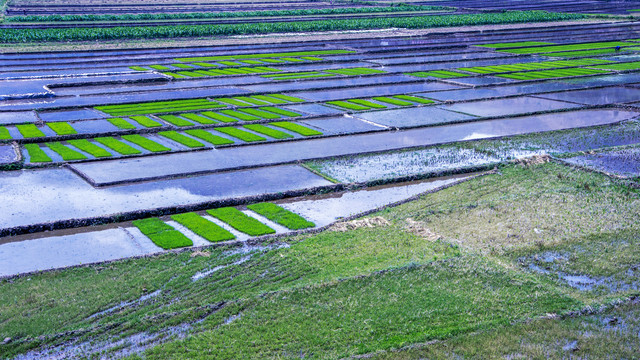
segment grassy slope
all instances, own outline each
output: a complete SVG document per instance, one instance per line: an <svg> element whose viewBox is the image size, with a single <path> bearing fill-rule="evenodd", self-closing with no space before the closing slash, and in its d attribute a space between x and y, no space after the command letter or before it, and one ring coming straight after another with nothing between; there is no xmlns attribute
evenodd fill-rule
<svg viewBox="0 0 640 360"><path fill-rule="evenodd" d="M587 241L614 232L639 233L637 215L640 202L637 192L603 176L574 170L553 163L527 168L512 166L502 168L502 174L477 179L380 213L393 223L388 227L324 233L290 238L291 247L256 251L249 255L210 249L211 257L189 257L190 253L164 255L149 259L128 260L84 269L73 269L0 282L0 335L14 337L12 344L0 345L0 353L16 353L38 345L37 336L50 335L42 342L53 344L74 338L67 334L54 339L52 335L70 330L89 329L94 339L149 331L206 318L195 327L196 334L184 340L163 345L147 354L152 358L205 356L210 350L222 357L293 357L330 358L393 348L434 339L476 339L464 338L472 330L511 329L510 322L562 311L609 299L596 292L579 293L550 276L523 272L516 262L521 253L540 251L539 246L558 246ZM163 292L151 301L87 320L93 313L158 289ZM407 218L415 219L444 237L436 242L425 239L406 229ZM197 272L222 265L226 267L194 283L189 278ZM228 325L219 326L230 316L242 315ZM620 290L615 297L633 294L633 289ZM215 305L225 304L221 311L211 313ZM244 263L232 265L241 258Z"/></svg>

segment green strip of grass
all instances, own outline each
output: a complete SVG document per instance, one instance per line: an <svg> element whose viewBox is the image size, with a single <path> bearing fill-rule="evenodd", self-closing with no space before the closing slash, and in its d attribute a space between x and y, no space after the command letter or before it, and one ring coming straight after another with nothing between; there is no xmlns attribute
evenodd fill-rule
<svg viewBox="0 0 640 360"><path fill-rule="evenodd" d="M328 101L327 104L330 104L341 108L358 111L365 110L369 110L370 108L371 107L352 103L345 101Z"/></svg>
<svg viewBox="0 0 640 360"><path fill-rule="evenodd" d="M202 112L201 115L226 123L238 122L238 119L232 118L232 117L213 112Z"/></svg>
<svg viewBox="0 0 640 360"><path fill-rule="evenodd" d="M57 135L68 135L77 134L77 131L69 124L65 122L56 122L52 123L47 123L47 126L53 130Z"/></svg>
<svg viewBox="0 0 640 360"><path fill-rule="evenodd" d="M277 130L268 127L260 124L249 124L242 127L271 137L277 139L281 139L292 138L294 137L290 134Z"/></svg>
<svg viewBox="0 0 640 360"><path fill-rule="evenodd" d="M186 120L174 115L159 115L158 117L167 122L175 126L182 127L191 126L195 125L193 123L187 120Z"/></svg>
<svg viewBox="0 0 640 360"><path fill-rule="evenodd" d="M292 212L272 203L258 203L256 204L248 205L247 208L261 215L274 222L292 230L305 229L303 228L315 227L315 224Z"/></svg>
<svg viewBox="0 0 640 360"><path fill-rule="evenodd" d="M130 123L126 120L122 118L112 118L108 119L108 121L115 126L120 129L127 130L135 129L136 127L132 124Z"/></svg>
<svg viewBox="0 0 640 360"><path fill-rule="evenodd" d="M170 70L170 68L166 66L162 65L149 65L150 68L156 70Z"/></svg>
<svg viewBox="0 0 640 360"><path fill-rule="evenodd" d="M502 50L498 50L501 52L505 52L519 54L525 54L544 53L569 51L578 50L592 50L606 48L614 48L617 46L635 46L635 43L616 41L612 41L608 42L600 42L577 44L571 44L547 46L514 49Z"/></svg>
<svg viewBox="0 0 640 360"><path fill-rule="evenodd" d="M387 106L378 103L374 103L374 102L362 99L351 99L353 100L348 100L349 103L352 103L364 106L371 108L382 109L387 108Z"/></svg>
<svg viewBox="0 0 640 360"><path fill-rule="evenodd" d="M594 66L595 67L599 69L605 69L621 71L628 70L636 70L640 69L640 62L628 62L630 63L610 64L605 64Z"/></svg>
<svg viewBox="0 0 640 360"><path fill-rule="evenodd" d="M256 116L241 112L233 110L221 110L220 112L226 115L237 118L244 121L251 121L258 120L261 118Z"/></svg>
<svg viewBox="0 0 640 360"><path fill-rule="evenodd" d="M283 60L277 59L272 59L266 58L268 59L261 59L261 62L266 63L273 63L280 64L284 62Z"/></svg>
<svg viewBox="0 0 640 360"><path fill-rule="evenodd" d="M167 75L177 79L189 78L188 77L172 72L163 72L164 75Z"/></svg>
<svg viewBox="0 0 640 360"><path fill-rule="evenodd" d="M131 223L135 226L154 243L165 250L179 248L193 245L193 242L183 234L161 220L157 218L147 218L149 219L136 220Z"/></svg>
<svg viewBox="0 0 640 360"><path fill-rule="evenodd" d="M2 126L0 126L0 140L3 140L12 139L12 137L9 131L6 127Z"/></svg>
<svg viewBox="0 0 640 360"><path fill-rule="evenodd" d="M122 155L132 155L141 154L141 151L123 142L112 137L101 137L93 139L103 145L117 152Z"/></svg>
<svg viewBox="0 0 640 360"><path fill-rule="evenodd" d="M414 104L410 102L402 100L392 98L388 97L374 97L371 99L378 101L398 106L413 106Z"/></svg>
<svg viewBox="0 0 640 360"><path fill-rule="evenodd" d="M69 148L59 142L55 142L51 143L47 143L47 146L52 150L60 155L63 159L65 161L82 160L87 158L85 155Z"/></svg>
<svg viewBox="0 0 640 360"><path fill-rule="evenodd" d="M181 69L192 69L195 67L193 66L188 64L184 64L178 63L176 64L171 64L171 66Z"/></svg>
<svg viewBox="0 0 640 360"><path fill-rule="evenodd" d="M178 74L189 77L196 78L203 77L208 76L199 72L189 71L177 71Z"/></svg>
<svg viewBox="0 0 640 360"><path fill-rule="evenodd" d="M266 101L273 104L286 104L290 102L288 101L273 97L262 95L254 95L253 98Z"/></svg>
<svg viewBox="0 0 640 360"><path fill-rule="evenodd" d="M339 69L324 70L327 71L325 72L351 76L362 75L378 74L385 73L387 72L382 70L377 69L358 67L355 68Z"/></svg>
<svg viewBox="0 0 640 360"><path fill-rule="evenodd" d="M392 97L392 98L409 101L422 104L431 104L435 102L432 100L427 99L415 96L405 95L397 95Z"/></svg>
<svg viewBox="0 0 640 360"><path fill-rule="evenodd" d="M295 97L283 94L267 94L266 96L268 97L275 98L295 103L300 102L305 102L305 100Z"/></svg>
<svg viewBox="0 0 640 360"><path fill-rule="evenodd" d="M194 65L203 67L208 68L213 68L217 67L217 65L209 63L203 62L195 62L191 64Z"/></svg>
<svg viewBox="0 0 640 360"><path fill-rule="evenodd" d="M231 127L220 127L215 129L215 130L247 142L265 141L266 138L257 135L237 128Z"/></svg>
<svg viewBox="0 0 640 360"><path fill-rule="evenodd" d="M303 56L299 58L302 59L310 61L323 61L324 59L318 57L308 56Z"/></svg>
<svg viewBox="0 0 640 360"><path fill-rule="evenodd" d="M236 106L244 107L251 106L251 103L249 103L232 98L217 98L219 99L214 99L219 102Z"/></svg>
<svg viewBox="0 0 640 360"><path fill-rule="evenodd" d="M280 77L272 77L271 80L275 80L279 81L286 80L293 80L300 79L315 78L332 77L336 75L334 74L316 73L318 74L300 75L284 76L284 75Z"/></svg>
<svg viewBox="0 0 640 360"><path fill-rule="evenodd" d="M111 157L113 155L101 147L94 144L86 139L77 139L75 140L69 140L68 143L73 146L83 151L88 153L97 158Z"/></svg>
<svg viewBox="0 0 640 360"><path fill-rule="evenodd" d="M16 125L16 127L20 133L21 133L24 138L34 138L45 137L45 135L36 125L32 124L18 124L20 125Z"/></svg>
<svg viewBox="0 0 640 360"><path fill-rule="evenodd" d="M165 137L186 146L190 148L200 148L205 146L205 145L194 139L187 136L181 134L175 131L165 131L163 132L159 132L158 135Z"/></svg>
<svg viewBox="0 0 640 360"><path fill-rule="evenodd" d="M419 72L407 73L407 75L418 77L430 77L446 79L452 78L465 77L470 75L451 71L428 71L426 72ZM476 72L485 73L476 70L471 72ZM458 69L463 70L471 71L466 69Z"/></svg>
<svg viewBox="0 0 640 360"><path fill-rule="evenodd" d="M309 128L299 124L290 122L286 122L273 122L269 124L275 126L297 133L304 136L313 136L322 135L323 133L314 129Z"/></svg>
<svg viewBox="0 0 640 360"><path fill-rule="evenodd" d="M226 241L235 239L235 235L216 224L204 218L194 212L190 213L179 214L171 216L172 219L186 227L193 232L211 242L215 242Z"/></svg>
<svg viewBox="0 0 640 360"><path fill-rule="evenodd" d="M233 207L225 207L223 208L208 210L207 211L210 215L226 223L235 229L251 236L257 236L276 233L274 232L276 231L254 218L247 215Z"/></svg>
<svg viewBox="0 0 640 360"><path fill-rule="evenodd" d="M256 99L251 97L235 97L234 99L238 100L255 105L269 105L270 103L263 100Z"/></svg>
<svg viewBox="0 0 640 360"><path fill-rule="evenodd" d="M262 119L279 119L283 116L266 111L258 109L250 108L246 108L244 109L240 109L237 111L241 112L256 116Z"/></svg>
<svg viewBox="0 0 640 360"><path fill-rule="evenodd" d="M149 151L154 152L161 152L170 151L171 149L165 146L154 141L137 134L130 135L123 135L122 138L139 146Z"/></svg>
<svg viewBox="0 0 640 360"><path fill-rule="evenodd" d="M179 115L183 117L201 124L213 124L217 123L217 122L211 119L201 115L190 113L184 113L186 114L181 114Z"/></svg>
<svg viewBox="0 0 640 360"><path fill-rule="evenodd" d="M141 125L148 128L160 127L164 126L161 123L146 116L132 116L129 118L135 121Z"/></svg>
<svg viewBox="0 0 640 360"><path fill-rule="evenodd" d="M149 69L139 66L130 66L129 68L136 71L148 71Z"/></svg>
<svg viewBox="0 0 640 360"><path fill-rule="evenodd" d="M193 129L191 130L186 130L185 133L203 140L210 143L214 145L222 145L233 144L234 141L226 138L214 135L206 130L200 129Z"/></svg>
<svg viewBox="0 0 640 360"><path fill-rule="evenodd" d="M261 107L258 109L281 115L288 117L295 117L302 116L301 114L288 110L270 106L266 107Z"/></svg>
<svg viewBox="0 0 640 360"><path fill-rule="evenodd" d="M24 146L27 151L29 155L29 163L47 163L52 162L52 159L42 150L38 144L25 144Z"/></svg>

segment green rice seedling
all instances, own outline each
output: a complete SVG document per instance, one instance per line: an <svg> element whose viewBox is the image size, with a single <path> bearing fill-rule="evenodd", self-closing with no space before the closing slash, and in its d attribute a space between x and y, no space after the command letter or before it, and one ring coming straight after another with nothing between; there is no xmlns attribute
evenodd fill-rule
<svg viewBox="0 0 640 360"><path fill-rule="evenodd" d="M563 52L577 50L593 50L607 48L614 48L617 46L635 46L636 44L629 42L611 41L609 42L600 42L576 44L570 44L546 46L522 48L517 49L499 50L497 51L519 54L550 53L553 52Z"/></svg>
<svg viewBox="0 0 640 360"><path fill-rule="evenodd" d="M190 120L192 120L200 124L213 124L218 123L218 122L204 116L196 114L190 113L184 113L186 114L181 114L179 115Z"/></svg>
<svg viewBox="0 0 640 360"><path fill-rule="evenodd" d="M283 94L268 94L265 96L270 97L280 99L290 102L305 102L305 100L295 97Z"/></svg>
<svg viewBox="0 0 640 360"><path fill-rule="evenodd" d="M140 66L130 66L129 68L136 71L148 71L148 69Z"/></svg>
<svg viewBox="0 0 640 360"><path fill-rule="evenodd" d="M136 155L143 153L139 150L123 142L112 137L100 137L93 139L97 142L117 152L122 155Z"/></svg>
<svg viewBox="0 0 640 360"><path fill-rule="evenodd" d="M222 208L207 210L207 213L216 218L226 223L235 229L251 236L257 236L276 233L274 230L256 219L245 214L237 209L230 207Z"/></svg>
<svg viewBox="0 0 640 360"><path fill-rule="evenodd" d="M56 122L52 123L47 123L47 126L53 130L57 135L68 135L77 134L77 131L69 124L65 122Z"/></svg>
<svg viewBox="0 0 640 360"><path fill-rule="evenodd" d="M491 44L475 45L480 47L497 48L521 47L537 46L548 45L554 45L554 43L544 42L528 41L525 41L521 42L517 42L499 43Z"/></svg>
<svg viewBox="0 0 640 360"><path fill-rule="evenodd" d="M315 227L314 223L307 220L299 215L272 203L259 203L248 205L247 208L255 212L280 225L292 230L297 230L306 228Z"/></svg>
<svg viewBox="0 0 640 360"><path fill-rule="evenodd" d="M236 238L234 235L220 226L210 221L195 213L194 212L174 215L170 217L196 234L211 242L216 242L232 240Z"/></svg>
<svg viewBox="0 0 640 360"><path fill-rule="evenodd" d="M226 68L225 70L232 73L239 74L245 74L254 73L254 71L252 70L246 70L249 68Z"/></svg>
<svg viewBox="0 0 640 360"><path fill-rule="evenodd" d="M177 73L184 76L191 77L200 78L198 77L203 77L208 76L197 72L191 71L178 71Z"/></svg>
<svg viewBox="0 0 640 360"><path fill-rule="evenodd" d="M150 68L157 70L170 70L170 68L166 66L162 65L149 65Z"/></svg>
<svg viewBox="0 0 640 360"><path fill-rule="evenodd" d="M42 150L38 144L25 144L24 146L28 153L29 157L29 163L47 163L52 162L52 159Z"/></svg>
<svg viewBox="0 0 640 360"><path fill-rule="evenodd" d="M238 70L242 70L247 72L250 73L265 73L266 71L258 69L254 67L240 67L242 68L238 68Z"/></svg>
<svg viewBox="0 0 640 360"><path fill-rule="evenodd" d="M413 106L414 104L410 102L402 100L392 98L388 97L374 97L371 99L378 101L398 106Z"/></svg>
<svg viewBox="0 0 640 360"><path fill-rule="evenodd" d="M217 65L209 63L203 62L194 62L193 65L196 65L202 67L208 68L213 67L217 67Z"/></svg>
<svg viewBox="0 0 640 360"><path fill-rule="evenodd" d="M221 110L220 112L226 115L237 118L244 121L251 121L258 120L261 118L256 116L241 112L232 110Z"/></svg>
<svg viewBox="0 0 640 360"><path fill-rule="evenodd" d="M290 102L288 101L273 97L271 97L263 95L254 95L253 98L266 101L273 104L286 104Z"/></svg>
<svg viewBox="0 0 640 360"><path fill-rule="evenodd" d="M191 122L174 115L159 115L158 117L167 122L175 126L182 127L195 125Z"/></svg>
<svg viewBox="0 0 640 360"><path fill-rule="evenodd" d="M68 143L73 146L83 151L88 153L97 158L111 157L113 155L103 148L94 144L86 139L78 139L74 140L69 140Z"/></svg>
<svg viewBox="0 0 640 360"><path fill-rule="evenodd" d="M183 234L161 220L157 218L147 218L149 219L136 220L131 223L136 227L153 242L160 247L166 250L171 249L189 246L193 245L193 242Z"/></svg>
<svg viewBox="0 0 640 360"><path fill-rule="evenodd" d="M278 59L273 59L268 58L260 60L264 63L284 63L285 61Z"/></svg>
<svg viewBox="0 0 640 360"><path fill-rule="evenodd" d="M301 79L314 78L331 77L336 76L335 74L319 73L316 74L302 75L285 76L277 77L272 77L271 80L283 81L284 80L294 80Z"/></svg>
<svg viewBox="0 0 640 360"><path fill-rule="evenodd" d="M269 106L265 107L261 107L258 109L265 111L271 112L274 113L288 117L295 117L302 116L302 115L295 112L280 108Z"/></svg>
<svg viewBox="0 0 640 360"><path fill-rule="evenodd" d="M323 61L324 59L318 57L308 56L303 56L299 58L302 59L310 61Z"/></svg>
<svg viewBox="0 0 640 360"><path fill-rule="evenodd" d="M206 146L198 141L190 137L181 134L175 131L164 131L157 134L186 146L190 148L200 148Z"/></svg>
<svg viewBox="0 0 640 360"><path fill-rule="evenodd" d="M234 97L234 99L238 100L255 105L269 105L270 103L265 101L249 97Z"/></svg>
<svg viewBox="0 0 640 360"><path fill-rule="evenodd" d="M327 71L325 72L338 74L351 76L364 75L375 74L386 73L386 71L376 69L357 67L358 68L339 69L325 70Z"/></svg>
<svg viewBox="0 0 640 360"><path fill-rule="evenodd" d="M261 77L269 78L282 77L286 77L302 75L310 75L321 74L320 72L316 71L307 71L303 72L294 72L284 73L272 74L264 75Z"/></svg>
<svg viewBox="0 0 640 360"><path fill-rule="evenodd" d="M21 133L24 138L34 138L45 137L45 135L36 125L32 124L19 124L21 125L16 125L16 127L20 133Z"/></svg>
<svg viewBox="0 0 640 360"><path fill-rule="evenodd" d="M387 106L378 103L374 103L374 102L362 99L352 99L347 102L352 103L365 106L371 108L375 108L380 109L387 108Z"/></svg>
<svg viewBox="0 0 640 360"><path fill-rule="evenodd" d="M219 98L214 100L216 100L216 101L227 104L231 105L244 107L251 106L252 104L232 98Z"/></svg>
<svg viewBox="0 0 640 360"><path fill-rule="evenodd" d="M323 135L323 133L314 129L309 128L297 123L287 122L282 122L273 122L268 124L274 126L275 126L297 133L303 136L314 136Z"/></svg>
<svg viewBox="0 0 640 360"><path fill-rule="evenodd" d="M302 62L305 61L297 58L286 57L284 57L279 59L290 62Z"/></svg>
<svg viewBox="0 0 640 360"><path fill-rule="evenodd" d="M327 104L329 104L342 108L346 109L359 111L364 110L368 110L371 108L370 107L362 105L352 103L345 101L328 101Z"/></svg>
<svg viewBox="0 0 640 360"><path fill-rule="evenodd" d="M628 62L630 63L609 64L605 64L594 66L595 67L599 69L605 69L621 71L628 70L636 70L640 69L640 62Z"/></svg>
<svg viewBox="0 0 640 360"><path fill-rule="evenodd" d="M217 120L221 122L229 123L238 121L238 119L232 118L232 117L213 112L202 112L201 115Z"/></svg>
<svg viewBox="0 0 640 360"><path fill-rule="evenodd" d="M207 69L207 73L213 76L222 75L234 75L235 73L226 70L220 69L209 69L208 71Z"/></svg>
<svg viewBox="0 0 640 360"><path fill-rule="evenodd" d="M132 124L122 118L111 118L106 120L110 121L109 122L115 126L120 129L127 130L135 129L136 127Z"/></svg>
<svg viewBox="0 0 640 360"><path fill-rule="evenodd" d="M241 64L237 62L227 61L218 61L218 63L223 65L230 66L237 66L241 65Z"/></svg>
<svg viewBox="0 0 640 360"><path fill-rule="evenodd" d="M447 79L449 78L466 77L470 75L451 71L446 71L435 71L419 72L407 73L407 75L418 77L431 77ZM489 71L485 71L475 68L459 68L458 70L481 73L490 73Z"/></svg>
<svg viewBox="0 0 640 360"><path fill-rule="evenodd" d="M293 135L277 130L268 127L260 124L249 124L242 127L264 135L277 139L282 139L293 138Z"/></svg>
<svg viewBox="0 0 640 360"><path fill-rule="evenodd" d="M193 129L184 131L189 135L193 136L210 143L214 145L222 145L233 144L234 141L226 138L215 135L205 130L201 129Z"/></svg>
<svg viewBox="0 0 640 360"><path fill-rule="evenodd" d="M129 118L135 121L141 125L148 128L160 127L164 126L159 122L154 120L146 116L132 116Z"/></svg>
<svg viewBox="0 0 640 360"><path fill-rule="evenodd" d="M12 139L12 137L9 131L6 127L0 126L0 140L3 140Z"/></svg>
<svg viewBox="0 0 640 360"><path fill-rule="evenodd" d="M271 67L258 66L253 68L266 72L280 72L283 70Z"/></svg>
<svg viewBox="0 0 640 360"><path fill-rule="evenodd" d="M431 104L435 102L432 100L427 99L415 96L405 95L396 95L391 98L409 101L421 104Z"/></svg>
<svg viewBox="0 0 640 360"><path fill-rule="evenodd" d="M209 70L196 70L193 72L207 76L216 76L219 75L212 72Z"/></svg>
<svg viewBox="0 0 640 360"><path fill-rule="evenodd" d="M59 142L47 143L47 146L52 150L60 155L63 159L65 161L82 160L87 158L85 155L69 148Z"/></svg>
<svg viewBox="0 0 640 360"><path fill-rule="evenodd" d="M280 115L258 109L252 108L243 108L245 109L240 109L237 111L241 112L256 116L263 119L279 119L283 116Z"/></svg>
<svg viewBox="0 0 640 360"><path fill-rule="evenodd" d="M130 135L123 135L122 138L143 148L149 151L154 152L160 152L171 151L171 149L165 146L154 141L137 134Z"/></svg>
<svg viewBox="0 0 640 360"><path fill-rule="evenodd" d="M163 72L163 74L170 76L176 79L178 79L189 78L186 76L171 72Z"/></svg>
<svg viewBox="0 0 640 360"><path fill-rule="evenodd" d="M264 63L258 60L241 60L240 62L247 64L256 65L257 65Z"/></svg>
<svg viewBox="0 0 640 360"><path fill-rule="evenodd" d="M175 60L184 62L205 61L209 61L251 59L260 59L270 57L284 57L303 56L326 55L349 54L356 52L352 50L318 50L314 51L292 52L273 53L253 54L224 55L220 56L186 58L179 58Z"/></svg>
<svg viewBox="0 0 640 360"><path fill-rule="evenodd" d="M237 128L231 127L220 127L215 129L215 130L247 142L266 141L266 138L257 135Z"/></svg>
<svg viewBox="0 0 640 360"><path fill-rule="evenodd" d="M172 64L170 65L176 68L183 69L192 69L195 67L193 66L188 64L184 64L178 63L176 64Z"/></svg>

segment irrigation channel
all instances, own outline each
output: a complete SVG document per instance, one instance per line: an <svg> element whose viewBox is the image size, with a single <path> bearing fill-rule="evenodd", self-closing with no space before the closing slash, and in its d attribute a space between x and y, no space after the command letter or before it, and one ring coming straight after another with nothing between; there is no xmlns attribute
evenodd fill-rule
<svg viewBox="0 0 640 360"><path fill-rule="evenodd" d="M170 48L14 54L0 54L0 182L3 190L0 194L0 276L117 259L194 246L254 242L274 236L322 229L333 223L480 175L498 164L524 157L553 155L554 160L635 181L640 174L638 166L640 135L640 23L627 20L543 27L524 25L498 30L439 33L408 38L362 34L358 39ZM20 263L26 259L41 259L36 263Z"/></svg>

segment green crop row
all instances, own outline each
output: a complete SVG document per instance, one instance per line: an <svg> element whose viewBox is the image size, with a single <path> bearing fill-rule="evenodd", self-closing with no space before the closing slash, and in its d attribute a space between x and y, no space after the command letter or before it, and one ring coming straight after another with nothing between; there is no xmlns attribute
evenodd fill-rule
<svg viewBox="0 0 640 360"><path fill-rule="evenodd" d="M350 76L367 75L372 74L377 74L386 73L386 71L375 69L361 67L358 67L354 68L341 69L329 70L325 70L325 72L338 74Z"/></svg>
<svg viewBox="0 0 640 360"><path fill-rule="evenodd" d="M414 96L404 95L397 95L390 97L372 97L371 99L375 101L398 106L413 106L416 104L430 104L434 101ZM388 106L363 99L350 99L352 100L340 101L329 101L326 103L332 105L351 110L362 111L360 110L381 109L385 108Z"/></svg>
<svg viewBox="0 0 640 360"><path fill-rule="evenodd" d="M518 54L524 54L545 53L580 50L590 50L606 48L614 48L618 46L635 46L639 45L635 43L616 41L611 41L609 42L600 42L576 44L570 44L546 46L523 48L503 50L499 50L497 51Z"/></svg>
<svg viewBox="0 0 640 360"><path fill-rule="evenodd" d="M225 106L205 99L191 99L189 100L179 100L156 102L116 105L98 106L94 109L104 112L113 116L134 115L142 115L158 113L163 113L183 111L210 109L223 107Z"/></svg>
<svg viewBox="0 0 640 360"><path fill-rule="evenodd" d="M312 21L260 23L217 24L163 26L139 26L103 28L99 27L81 28L3 29L0 33L0 43L14 43L84 41L123 39L140 39L194 37L233 35L248 35L252 34L355 30L394 28L405 28L412 29L457 26L514 23L524 23L565 20L582 19L585 15L547 12L543 11L508 11L500 13L488 13L433 16L364 18L360 19L336 19ZM210 61L211 57L179 59L186 62L197 61ZM281 56L321 55L316 53L301 52ZM212 60L225 60L217 57Z"/></svg>
<svg viewBox="0 0 640 360"><path fill-rule="evenodd" d="M489 44L475 45L481 47L496 48L500 48L523 47L531 47L535 46L554 45L554 43L545 42L529 41L525 41L521 42L517 42L497 43Z"/></svg>
<svg viewBox="0 0 640 360"><path fill-rule="evenodd" d="M215 130L247 142L265 141L266 138L257 135L237 128L231 127L220 127Z"/></svg>
<svg viewBox="0 0 640 360"><path fill-rule="evenodd" d="M289 229L294 230L302 229L311 227L315 227L315 224L292 212L272 203L258 203L256 204L248 205L247 208L263 216L272 221Z"/></svg>
<svg viewBox="0 0 640 360"><path fill-rule="evenodd" d="M72 126L65 122L57 122L53 123L47 123L48 127L52 129L57 135L68 135L77 134L77 132Z"/></svg>
<svg viewBox="0 0 640 360"><path fill-rule="evenodd" d="M636 70L640 69L640 62L627 62L629 63L607 64L592 66L599 69L604 69L621 71L628 70Z"/></svg>
<svg viewBox="0 0 640 360"><path fill-rule="evenodd" d="M217 242L231 240L235 239L235 235L216 224L195 213L184 213L184 214L171 215L171 219L179 223L198 235L211 242Z"/></svg>
<svg viewBox="0 0 640 360"><path fill-rule="evenodd" d="M34 138L45 137L45 134L34 124L19 124L21 125L16 125L16 127L20 133L21 133L24 138Z"/></svg>
<svg viewBox="0 0 640 360"><path fill-rule="evenodd" d="M175 131L165 131L163 132L159 132L158 135L162 136L179 143L186 146L190 148L200 148L206 146L198 141L192 138L179 133Z"/></svg>
<svg viewBox="0 0 640 360"><path fill-rule="evenodd" d="M38 144L25 144L24 146L27 151L29 155L29 163L47 163L52 162L52 159L42 150Z"/></svg>
<svg viewBox="0 0 640 360"><path fill-rule="evenodd" d="M207 131L201 129L185 130L185 132L189 135L193 136L210 143L214 145L223 145L232 144L235 142L229 139L214 135Z"/></svg>
<svg viewBox="0 0 640 360"><path fill-rule="evenodd" d="M93 139L97 142L123 155L134 155L141 154L141 151L123 142L112 137L101 137Z"/></svg>
<svg viewBox="0 0 640 360"><path fill-rule="evenodd" d="M578 60L565 60L524 63L518 63L505 65L485 66L461 68L457 69L458 70L476 73L484 74L519 71L527 70L548 69L567 67L572 67L603 64L613 63L613 61L598 59L582 59Z"/></svg>
<svg viewBox="0 0 640 360"><path fill-rule="evenodd" d="M88 153L97 158L109 157L113 156L108 151L97 145L91 142L86 139L78 139L76 140L69 140L68 143L73 146L83 151Z"/></svg>
<svg viewBox="0 0 640 360"><path fill-rule="evenodd" d="M9 131L6 127L0 126L0 140L3 140L12 139L12 137Z"/></svg>
<svg viewBox="0 0 640 360"><path fill-rule="evenodd" d="M319 131L306 127L296 123L286 122L273 122L268 125L276 126L296 133L297 133L303 136L313 136L322 135L323 133Z"/></svg>
<svg viewBox="0 0 640 360"><path fill-rule="evenodd" d="M262 223L256 219L247 215L235 208L228 207L209 210L207 210L207 213L216 218L226 223L236 230L252 236L256 236L275 233L275 230Z"/></svg>
<svg viewBox="0 0 640 360"><path fill-rule="evenodd" d="M248 125L244 125L243 127L250 130L258 133L263 134L276 139L280 139L293 138L293 135L274 129L268 127L260 124L250 124Z"/></svg>
<svg viewBox="0 0 640 360"><path fill-rule="evenodd" d="M195 125L191 122L174 115L159 115L158 117L167 122L175 126L182 127Z"/></svg>
<svg viewBox="0 0 640 360"><path fill-rule="evenodd" d="M465 77L470 75L452 71L438 70L440 71L415 72L405 74L408 75L418 77L430 77L447 79L452 78Z"/></svg>
<svg viewBox="0 0 640 360"><path fill-rule="evenodd" d="M293 52L271 53L247 54L228 55L220 56L193 57L189 58L177 58L176 60L184 62L209 61L234 60L252 60L259 59L263 61L269 60L265 58L276 58L297 56L300 57L307 57L311 55L334 55L355 53L355 51L349 50L317 50L315 51Z"/></svg>
<svg viewBox="0 0 640 360"><path fill-rule="evenodd" d="M120 118L111 118L107 120L115 126L120 129L125 130L129 130L137 128L132 124L127 121L127 120Z"/></svg>
<svg viewBox="0 0 640 360"><path fill-rule="evenodd" d="M81 160L87 159L87 157L83 154L69 148L59 142L53 142L51 143L47 143L47 146L52 150L61 156L64 161L68 161Z"/></svg>
<svg viewBox="0 0 640 360"><path fill-rule="evenodd" d="M154 243L164 249L173 249L193 245L193 242L183 234L161 220L157 218L149 218L147 219L137 220L133 221L133 225L135 226Z"/></svg>
<svg viewBox="0 0 640 360"><path fill-rule="evenodd" d="M514 79L521 80L544 79L578 76L609 73L603 70L593 69L573 68L575 69L562 69L558 70L538 71L525 72L505 74L495 75L501 77Z"/></svg>
<svg viewBox="0 0 640 360"><path fill-rule="evenodd" d="M165 146L147 138L137 134L130 135L123 135L122 138L143 148L149 151L154 152L158 152L171 151L171 149Z"/></svg>

